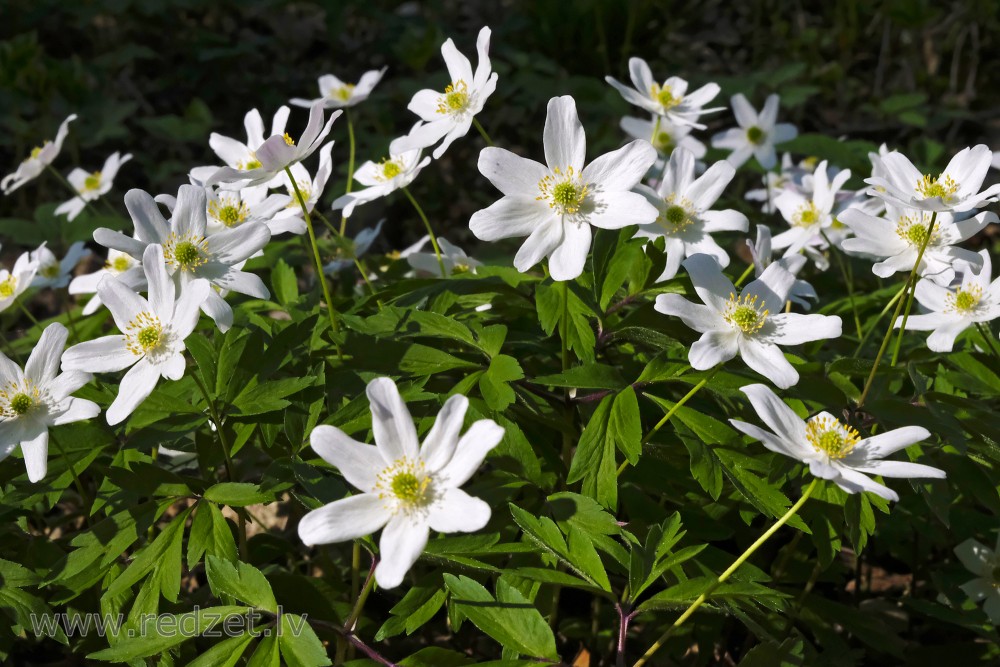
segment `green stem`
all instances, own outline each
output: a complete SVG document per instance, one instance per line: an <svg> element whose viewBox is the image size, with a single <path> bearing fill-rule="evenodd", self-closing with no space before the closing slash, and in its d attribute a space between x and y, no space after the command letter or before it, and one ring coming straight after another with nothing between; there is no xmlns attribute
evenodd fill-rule
<svg viewBox="0 0 1000 667"><path fill-rule="evenodd" d="M33 316L20 299L17 299L16 302L20 309L27 318L31 321L34 326L41 326L38 320Z"/></svg>
<svg viewBox="0 0 1000 667"><path fill-rule="evenodd" d="M654 124L650 140L650 144L656 145L656 139L661 123L661 117L657 114Z"/></svg>
<svg viewBox="0 0 1000 667"><path fill-rule="evenodd" d="M933 212L930 223L926 232L926 237L920 248L913 268L911 271L909 279L909 294L907 300L899 333L896 342L891 362L891 366L895 366L898 360L902 342L914 298L916 285L918 280L917 272L922 260L924 252L931 239L936 221L937 212ZM890 328L893 326L894 322L890 324Z"/></svg>
<svg viewBox="0 0 1000 667"><path fill-rule="evenodd" d="M345 188L345 194L349 194L352 190L355 165L355 154L356 146L354 130L349 108L345 113L347 123L349 142L349 155L347 181ZM343 215L340 222L340 236L345 234L347 218Z"/></svg>
<svg viewBox="0 0 1000 667"><path fill-rule="evenodd" d="M676 403L672 406L664 416L641 440L641 444L645 444L671 419L673 415L691 399L695 395L721 370L722 366L718 365L711 372L695 385ZM617 475L620 476L628 466L628 462L626 459L618 468Z"/></svg>
<svg viewBox="0 0 1000 667"><path fill-rule="evenodd" d="M374 296L376 292L368 277L368 270L366 264L355 254L353 241L348 241L346 246L350 249L351 258L361 275L371 294ZM329 220L318 211L313 211L329 230L333 234L342 238L342 240L346 240L342 232L337 229ZM378 307L382 307L381 300Z"/></svg>
<svg viewBox="0 0 1000 667"><path fill-rule="evenodd" d="M734 284L735 287L739 287L750 274L754 271L755 265L754 263L751 263L743 273L737 280Z"/></svg>
<svg viewBox="0 0 1000 667"><path fill-rule="evenodd" d="M794 516L812 494L818 482L818 478L814 478L797 502L776 522L736 559L730 567L720 575L707 590L698 597L646 652L638 661L634 663L633 667L642 667L663 645L675 629L681 626L701 605L705 603L716 589L723 583L763 544L782 526Z"/></svg>
<svg viewBox="0 0 1000 667"><path fill-rule="evenodd" d="M866 331L853 355L853 356L858 357L879 322L904 294L906 289L905 283L889 301L888 301L879 314L874 320L868 330Z"/></svg>
<svg viewBox="0 0 1000 667"><path fill-rule="evenodd" d="M859 341L863 335L859 314L855 300L852 281L848 273L844 258L841 255L841 251L829 238L824 231L821 230L821 234L831 248L831 252L835 257L846 285L858 337Z"/></svg>
<svg viewBox="0 0 1000 667"><path fill-rule="evenodd" d="M442 277L447 278L448 276L436 237L431 227L429 220L417 201L407 187L403 187L402 190L414 207L424 224L430 239L440 268Z"/></svg>
<svg viewBox="0 0 1000 667"><path fill-rule="evenodd" d="M290 170L287 166L285 170L300 205L307 227L308 234L312 248L317 275L327 307L327 313L331 328L333 340L339 359L343 360L342 352L336 335L339 330L335 317L333 305L323 271L322 263L310 213L300 190Z"/></svg>
<svg viewBox="0 0 1000 667"><path fill-rule="evenodd" d="M474 125L488 146L493 146L495 145L478 120L474 116L472 121Z"/></svg>
<svg viewBox="0 0 1000 667"><path fill-rule="evenodd" d="M985 340L988 346L996 358L1000 361L1000 347L997 343L988 324L984 322L977 322L976 325L980 333Z"/></svg>

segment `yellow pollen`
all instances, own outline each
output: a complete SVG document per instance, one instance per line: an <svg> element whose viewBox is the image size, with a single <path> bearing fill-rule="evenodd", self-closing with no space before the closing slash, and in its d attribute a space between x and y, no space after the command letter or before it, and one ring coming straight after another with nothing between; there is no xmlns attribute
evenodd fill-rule
<svg viewBox="0 0 1000 667"><path fill-rule="evenodd" d="M837 419L825 416L811 418L806 425L806 438L812 444L816 451L825 453L830 459L839 460L850 454L860 440L860 434L854 429L840 423Z"/></svg>
<svg viewBox="0 0 1000 667"><path fill-rule="evenodd" d="M186 271L192 271L208 262L208 245L206 239L193 237L179 238L175 233L171 233L163 247L165 260L176 268Z"/></svg>
<svg viewBox="0 0 1000 667"><path fill-rule="evenodd" d="M241 162L237 164L237 168L241 170L247 171L261 168L262 166L261 162L256 159L255 153L251 153L249 160L245 162Z"/></svg>
<svg viewBox="0 0 1000 667"><path fill-rule="evenodd" d="M150 312L142 312L127 324L123 332L126 338L126 347L137 357L154 352L163 344L163 327L158 318Z"/></svg>
<svg viewBox="0 0 1000 667"><path fill-rule="evenodd" d="M0 282L0 298L9 298L15 293L17 285L17 278L13 275L9 275L7 278Z"/></svg>
<svg viewBox="0 0 1000 667"><path fill-rule="evenodd" d="M801 206L793 215L793 225L803 227L808 227L818 223L820 220L820 213L814 203L810 202Z"/></svg>
<svg viewBox="0 0 1000 667"><path fill-rule="evenodd" d="M221 197L216 201L210 201L208 205L208 214L225 226L229 228L235 227L246 221L250 214L248 205L244 202L235 198Z"/></svg>
<svg viewBox="0 0 1000 667"><path fill-rule="evenodd" d="M664 110L668 110L679 105L683 98L674 95L672 89L668 86L661 87L659 84L654 83L651 88L650 93L651 97L662 106Z"/></svg>
<svg viewBox="0 0 1000 667"><path fill-rule="evenodd" d="M403 173L404 169L403 165L397 160L393 160L389 158L385 158L379 165L381 169L381 175L376 177L380 180L390 180Z"/></svg>
<svg viewBox="0 0 1000 667"><path fill-rule="evenodd" d="M763 144L767 136L767 134L760 128L756 126L751 126L746 131L747 138L752 144L757 145Z"/></svg>
<svg viewBox="0 0 1000 667"><path fill-rule="evenodd" d="M745 295L737 297L735 293L731 293L724 312L723 317L729 324L739 329L746 334L752 334L762 330L769 314L769 310L763 307L763 302L758 303L758 295Z"/></svg>
<svg viewBox="0 0 1000 667"><path fill-rule="evenodd" d="M41 402L41 395L39 390L28 378L19 383L11 382L0 389L0 417L11 419L25 415Z"/></svg>
<svg viewBox="0 0 1000 667"><path fill-rule="evenodd" d="M10 409L19 416L24 414L32 407L32 401L30 397L23 393L19 393L12 398L10 402Z"/></svg>
<svg viewBox="0 0 1000 667"><path fill-rule="evenodd" d="M131 264L130 260L127 256L119 255L113 260L109 260L105 262L105 269L118 273L122 273L130 268Z"/></svg>
<svg viewBox="0 0 1000 667"><path fill-rule="evenodd" d="M562 214L576 214L589 193L589 186L583 183L572 167L568 167L565 173L559 168L553 169L551 174L546 175L539 181L538 186L541 194L535 198L539 201L549 200L549 207L555 209Z"/></svg>
<svg viewBox="0 0 1000 667"><path fill-rule="evenodd" d="M42 147L36 147L31 150L30 155L31 159L37 159L42 151Z"/></svg>
<svg viewBox="0 0 1000 667"><path fill-rule="evenodd" d="M353 84L345 84L339 88L331 89L329 95L331 97L345 102L349 101L352 96L355 85Z"/></svg>
<svg viewBox="0 0 1000 667"><path fill-rule="evenodd" d="M290 146L294 146L295 142L293 138L286 132L285 134L284 132L283 138L286 144Z"/></svg>
<svg viewBox="0 0 1000 667"><path fill-rule="evenodd" d="M954 292L947 295L946 300L946 312L969 313L975 310L978 306L983 294L983 290L981 286L975 284L971 284L966 286L961 287Z"/></svg>
<svg viewBox="0 0 1000 667"><path fill-rule="evenodd" d="M958 185L949 175L942 174L935 178L929 175L925 175L916 183L916 191L925 198L939 198L945 201L952 199L958 189Z"/></svg>
<svg viewBox="0 0 1000 667"><path fill-rule="evenodd" d="M96 171L86 177L84 181L83 188L85 191L98 190L101 184L101 171Z"/></svg>
<svg viewBox="0 0 1000 667"><path fill-rule="evenodd" d="M426 505L431 499L431 478L426 474L425 465L422 461L403 458L383 470L376 478L376 489L379 498L398 501L393 509L406 511Z"/></svg>
<svg viewBox="0 0 1000 667"><path fill-rule="evenodd" d="M676 195L672 194L663 200L667 207L659 214L656 222L667 231L671 233L677 233L682 231L694 223L695 220L691 214L693 207L693 203L689 200L683 197L678 203Z"/></svg>
<svg viewBox="0 0 1000 667"><path fill-rule="evenodd" d="M463 112L468 105L469 101L468 87L464 80L459 80L447 86L444 92L438 99L437 113L442 114L457 114Z"/></svg>
<svg viewBox="0 0 1000 667"><path fill-rule="evenodd" d="M929 224L924 224L923 215L919 221L909 216L902 216L898 219L896 232L899 237L913 246L919 248L926 244L931 246L939 237L936 229L932 236L928 238L928 228Z"/></svg>

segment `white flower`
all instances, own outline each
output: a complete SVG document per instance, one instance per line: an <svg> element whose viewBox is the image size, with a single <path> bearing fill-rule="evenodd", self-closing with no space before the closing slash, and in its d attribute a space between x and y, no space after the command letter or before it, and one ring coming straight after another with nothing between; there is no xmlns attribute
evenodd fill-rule
<svg viewBox="0 0 1000 667"><path fill-rule="evenodd" d="M203 183L207 186L222 183L227 184L228 189L242 189L271 183L284 169L304 160L317 150L331 131L333 123L344 111L334 111L324 125L324 107L321 102L311 106L307 126L297 142L287 133L270 135L254 152L254 162L239 168L229 166L220 168Z"/></svg>
<svg viewBox="0 0 1000 667"><path fill-rule="evenodd" d="M360 257L366 253L379 235L385 220L383 219L378 222L374 228L365 228L358 232L353 240L346 240L353 245L354 257ZM354 259L351 258L334 259L323 267L323 272L328 275L334 274L354 265Z"/></svg>
<svg viewBox="0 0 1000 667"><path fill-rule="evenodd" d="M135 292L141 292L146 290L146 279L140 262L128 254L117 250L109 249L104 266L95 272L74 277L67 288L70 295L85 294L95 294L82 309L82 315L90 315L97 311L102 304L100 297L97 293L97 288L103 278L108 275L115 277Z"/></svg>
<svg viewBox="0 0 1000 667"><path fill-rule="evenodd" d="M408 263L413 269L440 277L445 277L457 273L469 272L475 274L477 267L482 266L481 262L467 255L465 251L440 236L437 240L441 253L441 260L447 274L443 275L435 253L417 252L410 254L406 257ZM427 242L430 237L426 235L421 242Z"/></svg>
<svg viewBox="0 0 1000 667"><path fill-rule="evenodd" d="M366 161L355 171L354 179L366 187L365 189L348 193L337 198L332 205L333 210L343 210L343 217L350 217L355 207L385 196L412 183L422 169L432 161L429 156L421 158L421 149L415 149L399 154L393 154L379 162Z"/></svg>
<svg viewBox="0 0 1000 667"><path fill-rule="evenodd" d="M950 352L953 348L956 337L973 324L989 322L1000 316L1000 277L990 283L992 268L988 251L984 250L980 252L982 268L977 274L970 265L960 265L961 283L953 289L940 285L928 279L922 279L917 283L914 294L917 302L927 310L927 314L911 315L907 321L907 330L933 331L927 340L928 349L937 352ZM903 317L898 317L894 328L900 328Z"/></svg>
<svg viewBox="0 0 1000 667"><path fill-rule="evenodd" d="M211 291L209 284L204 278L188 282L177 297L175 284L167 273L162 246L155 244L146 246L142 259L148 286L148 301L115 277L106 276L97 287L98 293L110 311L121 334L108 336L77 344L66 351L62 359L62 369L92 372L114 372L129 369L120 382L118 394L106 414L108 425L118 424L130 415L153 390L161 377L178 381L185 372L184 341L197 325L199 307Z"/></svg>
<svg viewBox="0 0 1000 667"><path fill-rule="evenodd" d="M320 158L315 178L311 177L307 169L299 162L289 167L295 182L295 188L285 172L279 174L280 181L288 193L288 203L274 216L274 220L268 225L273 234L288 231L297 234L303 234L307 228L305 223L301 205L295 191L296 186L302 196L308 211L312 213L324 191L333 170L331 153L333 148L333 141L319 149Z"/></svg>
<svg viewBox="0 0 1000 667"><path fill-rule="evenodd" d="M984 601L983 610L994 624L1000 625L1000 538L994 551L974 539L969 539L955 547L954 551L962 564L977 577L960 586L961 590L972 599L977 602Z"/></svg>
<svg viewBox="0 0 1000 667"><path fill-rule="evenodd" d="M30 259L37 264L37 272L31 283L31 287L48 288L60 288L68 286L73 271L81 259L91 254L82 241L78 241L71 245L63 259L59 260L52 251L47 248L45 241L35 250L31 252Z"/></svg>
<svg viewBox="0 0 1000 667"><path fill-rule="evenodd" d="M362 492L309 512L299 523L298 532L304 544L311 545L353 540L383 528L380 543L380 561L375 571L376 582L384 589L397 586L425 548L431 530L444 533L477 531L485 526L491 515L491 508L486 502L468 495L459 488L474 474L486 456L503 438L504 429L491 420L478 420L460 437L468 402L464 396L456 395L448 399L420 446L413 421L392 380L381 376L368 384L367 393L371 406L374 446L355 441L336 427L323 425L315 428L310 437L311 446L320 457L340 470L347 482Z"/></svg>
<svg viewBox="0 0 1000 667"><path fill-rule="evenodd" d="M831 182L828 178L827 162L823 161L817 167L811 178L811 197L796 189L786 188L773 202L791 228L774 237L772 244L775 249L786 249L785 257L797 254L805 248L824 248L828 245L822 234L829 234L836 220L834 212L838 194L843 184L851 177L850 169L837 172Z"/></svg>
<svg viewBox="0 0 1000 667"><path fill-rule="evenodd" d="M381 70L373 70L365 72L359 79L357 84L345 83L335 76L331 74L320 76L318 82L320 98L310 100L299 98L294 98L289 101L293 105L303 107L310 107L321 101L327 109L336 108L352 107L367 99L374 88L379 82L387 70L384 66Z"/></svg>
<svg viewBox="0 0 1000 667"><path fill-rule="evenodd" d="M48 427L94 418L100 413L99 405L91 401L70 396L93 377L88 373L77 370L57 374L68 333L65 327L57 322L46 327L29 357L24 370L0 352L0 460L5 458L20 444L29 480L35 483L44 477L47 471Z"/></svg>
<svg viewBox="0 0 1000 667"><path fill-rule="evenodd" d="M135 239L103 227L94 231L94 240L106 247L125 252L137 259L142 259L148 246L154 244L162 246L167 269L180 289L193 280L203 278L219 290L228 290L261 299L269 299L270 293L259 276L240 270L245 261L264 247L270 239L271 233L263 223L250 222L207 236L207 196L204 188L193 185L181 185L169 223L165 220L152 197L141 189L131 189L125 196L125 204L135 226ZM200 305L205 314L212 318L221 331L226 332L233 324L233 310L216 290L210 290L208 296Z"/></svg>
<svg viewBox="0 0 1000 667"><path fill-rule="evenodd" d="M698 159L704 158L707 150L704 144L690 134L693 128L689 125L675 125L666 118L655 116L650 120L628 116L621 119L620 126L623 131L634 139L641 139L649 141L660 154L669 155L676 148L683 148L689 151Z"/></svg>
<svg viewBox="0 0 1000 667"><path fill-rule="evenodd" d="M474 75L469 59L459 52L450 38L442 45L441 52L446 64L451 82L443 93L429 89L420 90L413 96L407 108L421 118L423 122L415 126L408 135L394 140L390 145L390 154L397 155L416 149L426 148L442 141L433 152L434 159L440 158L453 141L466 135L471 127L475 115L483 109L486 101L496 88L497 74L492 72L488 53L491 33L487 26L480 30L477 40L478 64Z"/></svg>
<svg viewBox="0 0 1000 667"><path fill-rule="evenodd" d="M739 355L748 366L769 379L779 388L789 388L799 381L799 374L786 359L778 345L795 345L817 340L836 338L841 335L842 323L838 316L810 315L782 312L796 277L777 262L768 266L760 277L746 286L739 294L713 258L707 255L694 255L683 262L698 295L705 305L697 305L676 294L661 294L656 298L655 309L659 312L680 317L685 324L704 335L690 348L689 361L695 370L706 370Z"/></svg>
<svg viewBox="0 0 1000 667"><path fill-rule="evenodd" d="M748 231L748 221L745 215L730 209L718 211L709 210L735 175L735 169L726 161L715 163L696 179L695 155L682 148L677 148L672 153L657 190L641 184L635 190L644 196L658 209L659 215L653 223L639 227L635 236L650 238L665 237L666 266L658 281L668 280L675 276L684 258L699 253L712 255L723 268L729 265L729 255L711 237L710 233L724 231Z"/></svg>
<svg viewBox="0 0 1000 667"><path fill-rule="evenodd" d="M121 155L117 151L106 159L102 169L94 172L87 172L79 168L73 168L67 179L79 195L61 204L55 211L56 215L66 215L69 221L74 220L84 209L87 202L96 200L111 190L115 176L120 167L132 158L131 154Z"/></svg>
<svg viewBox="0 0 1000 667"><path fill-rule="evenodd" d="M59 154L64 140L68 133L68 124L77 118L77 114L71 114L61 123L54 141L44 141L42 145L33 149L28 158L22 161L15 172L4 177L0 182L0 189L4 194L8 195L26 183L36 178Z"/></svg>
<svg viewBox="0 0 1000 667"><path fill-rule="evenodd" d="M261 188L248 188L241 190L225 190L206 187L206 234L209 236L248 224L261 224L267 227L272 236L285 232L300 234L306 231L304 222L293 215L278 217L280 213L293 204L298 208L298 203L293 201L291 197L279 194L268 194Z"/></svg>
<svg viewBox="0 0 1000 667"><path fill-rule="evenodd" d="M769 95L759 115L741 93L731 97L732 107L739 127L714 135L711 142L713 147L732 150L727 159L737 169L753 155L764 170L771 170L778 163L774 145L789 141L795 138L798 132L794 125L776 122L780 97L775 94Z"/></svg>
<svg viewBox="0 0 1000 667"><path fill-rule="evenodd" d="M926 247L917 271L920 276L947 287L956 275L952 265L959 259L978 267L982 264L978 253L955 246L980 231L987 225L998 220L997 215L991 212L982 212L975 216L953 222L951 213L938 213L933 231L929 239L927 233L933 213L917 209L902 209L893 204L886 204L886 218L873 216L855 207L842 212L838 219L851 228L856 236L842 242L845 251L877 257L883 260L874 264L871 271L876 275L884 279L899 271L910 271L913 267L920 249L926 241Z"/></svg>
<svg viewBox="0 0 1000 667"><path fill-rule="evenodd" d="M898 501L898 495L892 490L866 476L871 474L894 478L945 478L945 471L929 466L905 461L887 461L881 459L899 450L927 439L931 435L926 429L916 426L898 428L870 437L862 437L857 431L826 412L822 412L804 421L768 387L760 384L741 387L760 418L773 432L733 419L728 420L736 429L758 440L768 449L808 464L811 475L832 481L849 494L867 490L889 501Z"/></svg>
<svg viewBox="0 0 1000 667"><path fill-rule="evenodd" d="M986 145L981 144L974 147L963 149L953 157L943 172L936 176L922 174L907 157L895 151L874 159L876 166L873 176L865 181L873 186L866 193L902 207L941 212L949 211L962 212L976 208L987 202L994 201L1000 192L1000 183L979 192L990 166L992 154Z"/></svg>
<svg viewBox="0 0 1000 667"><path fill-rule="evenodd" d="M564 96L549 100L543 138L546 166L518 156L502 148L487 147L479 154L479 171L505 195L488 208L475 212L470 221L470 228L479 239L489 241L524 236L528 237L514 258L514 266L523 273L548 255L551 277L558 281L575 279L582 273L592 240L591 226L607 229L617 229L631 225L652 223L660 212L642 196L631 191L656 159L656 151L647 141L638 140L598 158L585 167L586 138L572 97Z"/></svg>
<svg viewBox="0 0 1000 667"><path fill-rule="evenodd" d="M661 85L654 80L650 69L646 61L633 56L629 61L629 72L634 88L629 87L608 75L604 79L617 90L625 100L656 115L661 116L678 125L685 125L704 130L705 125L697 123L700 115L721 110L723 107L708 109L701 108L718 95L720 88L715 82L707 84L687 95L688 82L678 77L670 77Z"/></svg>
<svg viewBox="0 0 1000 667"><path fill-rule="evenodd" d="M240 171L257 170L261 165L255 153L265 141L263 118L257 109L252 109L244 116L244 123L247 139L245 143L233 138L214 133L210 134L209 145L227 166ZM274 136L284 136L290 108L282 105L273 116L269 137ZM189 178L198 183L205 183L221 168L217 166L205 166L192 169ZM277 183L267 184L277 187Z"/></svg>
<svg viewBox="0 0 1000 667"><path fill-rule="evenodd" d="M754 265L755 278L760 278L765 270L772 262L771 232L769 227L762 225L757 225L757 232L756 243L751 243L749 239L746 240ZM796 278L787 296L788 300L808 310L812 307L809 299L819 299L815 290L807 281ZM796 277L808 260L804 255L793 255L780 259L777 263L781 265Z"/></svg>
<svg viewBox="0 0 1000 667"><path fill-rule="evenodd" d="M32 260L29 252L20 254L11 271L0 268L0 312L11 306L20 295L30 287L38 269L37 263Z"/></svg>

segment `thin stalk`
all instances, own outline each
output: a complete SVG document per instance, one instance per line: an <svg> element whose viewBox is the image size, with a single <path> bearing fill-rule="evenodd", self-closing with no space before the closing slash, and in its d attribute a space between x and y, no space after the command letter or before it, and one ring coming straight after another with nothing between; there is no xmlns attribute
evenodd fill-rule
<svg viewBox="0 0 1000 667"><path fill-rule="evenodd" d="M641 440L641 444L646 444L671 418L678 410L682 407L710 381L718 372L723 367L720 365L714 368L711 372L689 390L689 392L670 408L664 416ZM628 466L628 462L626 459L618 468L617 475L620 476Z"/></svg>
<svg viewBox="0 0 1000 667"><path fill-rule="evenodd" d="M861 339L863 335L859 314L855 300L853 286L851 278L848 274L847 266L839 248L829 239L825 232L821 231L823 237L831 247L831 252L835 257L846 285L858 338Z"/></svg>
<svg viewBox="0 0 1000 667"><path fill-rule="evenodd" d="M857 357L861 352L871 335L874 331L877 324L904 294L906 287L905 283L882 309L882 310L872 323L871 327L866 331L859 344L853 356Z"/></svg>
<svg viewBox="0 0 1000 667"><path fill-rule="evenodd" d="M988 346L996 358L1000 361L1000 347L997 343L992 334L992 332L988 325L984 322L977 322L976 325L980 333L985 340Z"/></svg>
<svg viewBox="0 0 1000 667"><path fill-rule="evenodd" d="M433 247L441 272L443 279L448 277L437 240L426 215L417 201L407 187L403 187L402 190L414 207L424 224L427 231Z"/></svg>
<svg viewBox="0 0 1000 667"><path fill-rule="evenodd" d="M661 123L661 117L657 114L654 124L651 136L650 141L655 147L656 144L656 139Z"/></svg>
<svg viewBox="0 0 1000 667"><path fill-rule="evenodd" d="M355 164L355 152L356 148L355 137L350 111L351 110L347 109L345 115L347 123L349 142L349 155L347 181L345 188L345 194L349 194L352 190ZM345 234L347 218L343 215L340 222L340 236Z"/></svg>
<svg viewBox="0 0 1000 667"><path fill-rule="evenodd" d="M931 239L936 221L937 212L933 212L929 226L926 233L926 237L919 251L913 268L910 273L909 284L910 289L902 321L891 361L891 366L895 366L898 359L909 316L914 298L917 281L917 271L922 259L925 250Z"/></svg>
<svg viewBox="0 0 1000 667"><path fill-rule="evenodd" d="M754 263L751 263L743 273L737 280L734 284L735 287L739 287L750 274L754 271L755 265Z"/></svg>
<svg viewBox="0 0 1000 667"><path fill-rule="evenodd" d="M931 237L936 219L936 211L932 216L927 232L927 236L918 253L916 260L903 289L910 290L909 300L900 298L897 304L870 373L867 379L857 406L858 408L862 407L871 388L882 358L890 341L896 320L902 308L904 301L908 301L907 316L912 302L913 289L916 281L915 277L925 249ZM897 342L896 354L905 329L905 317Z"/></svg>
<svg viewBox="0 0 1000 667"><path fill-rule="evenodd" d="M27 318L31 321L34 326L41 326L38 320L33 316L20 299L17 299L16 302L20 309Z"/></svg>
<svg viewBox="0 0 1000 667"><path fill-rule="evenodd" d="M303 213L314 257L317 275L327 307L327 314L331 326L335 348L339 359L344 360L339 343L336 338L339 328L335 318L333 305L323 271L322 263L318 247L310 213L300 190L289 168L285 167L285 171L292 186Z"/></svg>
<svg viewBox="0 0 1000 667"><path fill-rule="evenodd" d="M351 258L361 275L371 294L374 296L376 292L368 277L368 270L366 264L355 252L353 243L353 239L347 246L350 251ZM318 211L313 211L334 235L340 236L343 241L347 238L343 236L343 232L338 230L329 220ZM381 301L378 301L380 308L382 307Z"/></svg>
<svg viewBox="0 0 1000 667"><path fill-rule="evenodd" d="M72 337L72 341L76 343L80 342L79 335L76 326L76 321L73 315L73 310L75 306L75 301L72 295L67 292L66 299L67 297L68 307L66 310L70 333Z"/></svg>
<svg viewBox="0 0 1000 667"><path fill-rule="evenodd" d="M495 145L478 120L474 116L472 121L474 125L488 146L493 146Z"/></svg>
<svg viewBox="0 0 1000 667"><path fill-rule="evenodd" d="M814 478L797 502L776 522L766 531L727 568L705 592L698 597L646 652L638 661L634 663L633 667L642 667L663 645L675 629L681 626L700 606L706 602L715 590L723 583L762 545L782 526L793 517L809 498L817 485L819 478Z"/></svg>

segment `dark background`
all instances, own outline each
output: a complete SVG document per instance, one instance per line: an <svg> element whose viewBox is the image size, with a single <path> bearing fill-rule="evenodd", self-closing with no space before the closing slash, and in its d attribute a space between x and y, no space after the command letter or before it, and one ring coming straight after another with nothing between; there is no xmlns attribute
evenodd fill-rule
<svg viewBox="0 0 1000 667"><path fill-rule="evenodd" d="M93 171L114 150L133 152L135 160L122 169L111 201L121 210L121 193L133 186L155 193L174 192L191 166L219 163L206 144L211 131L243 139L242 115L257 106L268 125L273 111L292 97L316 97L316 77L328 72L353 81L366 69L390 67L371 99L353 110L358 134L358 161L381 158L391 138L406 131L416 118L404 108L413 92L422 87L444 87L448 78L438 48L448 35L474 60L475 35L483 24L493 28L491 53L500 84L479 118L497 144L539 159L546 100L557 94L576 96L593 156L624 141L616 123L623 114L641 115L602 80L608 73L626 81L629 55L647 58L658 80L677 74L698 85L711 80L722 84L721 106L736 92L745 92L757 108L770 91L782 94L782 119L796 123L807 136L791 147L801 154L817 153L867 176L866 150L885 141L929 167L942 166L956 149L979 142L999 145L998 6L997 1L929 2L920 0L791 2L773 0L672 2L585 0L387 2L379 0L329 2L154 0L1 0L0 15L0 171L6 174L70 112L80 115L55 166L65 174L76 164ZM421 175L413 189L444 236L471 245L467 224L470 213L497 198L494 190L473 168L483 141L473 132ZM404 198L360 208L352 229L388 217L382 249L397 248L423 234ZM32 219L38 204L66 199L58 181L47 175L0 201L0 218ZM334 129L336 180L327 187L326 203L343 190L347 159L346 125L339 120ZM729 110L708 117L710 128L698 135L707 144L712 133L734 124ZM290 125L293 135L304 126L306 110L294 109ZM861 140L841 149L813 135ZM732 193L749 187L752 173L733 185Z"/></svg>

